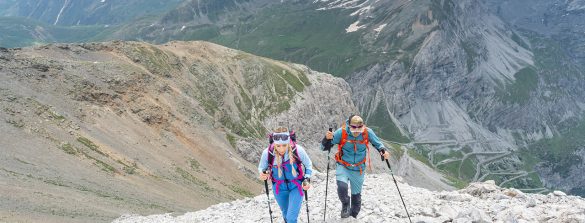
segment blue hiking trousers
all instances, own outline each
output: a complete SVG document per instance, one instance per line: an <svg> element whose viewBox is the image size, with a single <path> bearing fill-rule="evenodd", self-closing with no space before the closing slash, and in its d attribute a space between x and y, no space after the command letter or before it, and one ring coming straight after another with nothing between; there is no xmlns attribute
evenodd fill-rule
<svg viewBox="0 0 585 223"><path fill-rule="evenodd" d="M337 163L336 168L336 180L339 181L343 182L349 185L350 185L351 190L351 194L353 195L361 193L362 188L365 176L365 172L364 170L364 174L360 174L360 170L351 170L347 169L344 165Z"/></svg>
<svg viewBox="0 0 585 223"><path fill-rule="evenodd" d="M287 223L297 223L299 213L302 206L302 201L303 197L299 192L298 188L291 183L285 186L292 186L287 188L282 185L279 188L278 194L276 194L276 187L273 183L273 189L275 198L279 206L282 211L282 215Z"/></svg>

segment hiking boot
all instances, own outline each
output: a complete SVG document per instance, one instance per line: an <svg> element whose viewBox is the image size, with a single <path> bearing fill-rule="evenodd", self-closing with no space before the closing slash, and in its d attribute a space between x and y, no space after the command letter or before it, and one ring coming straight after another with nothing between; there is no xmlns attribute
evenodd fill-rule
<svg viewBox="0 0 585 223"><path fill-rule="evenodd" d="M348 218L350 215L350 204L348 203L346 204L342 203L341 214L340 213L342 219L343 218Z"/></svg>
<svg viewBox="0 0 585 223"><path fill-rule="evenodd" d="M357 193L359 194L352 194L351 197L351 216L355 218L357 218L358 213L359 214L361 207L361 193Z"/></svg>
<svg viewBox="0 0 585 223"><path fill-rule="evenodd" d="M348 218L350 215L350 198L348 195L348 186L345 182L337 181L337 190L339 198L342 204L341 213L341 218Z"/></svg>

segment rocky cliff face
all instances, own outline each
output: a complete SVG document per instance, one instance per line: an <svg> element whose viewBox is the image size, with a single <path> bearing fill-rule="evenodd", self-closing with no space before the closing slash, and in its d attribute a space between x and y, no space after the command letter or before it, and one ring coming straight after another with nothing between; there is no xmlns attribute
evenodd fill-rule
<svg viewBox="0 0 585 223"><path fill-rule="evenodd" d="M415 145L414 150L428 159L433 167L451 172L463 179L477 180L494 179L501 185L510 184L520 188L537 188L541 186L539 179L557 171L563 175L546 180L548 186L566 176L572 187L567 187L565 183L555 185L567 191L578 190L582 177L569 174L582 166L582 158L573 155L582 141L571 139L582 127L568 127L567 122L581 123L583 111L582 106L581 72L576 64L556 45L543 38L524 36L524 32L517 31L489 11L479 1L441 1L430 3L403 3L397 11L404 14L401 18L412 18L397 24L408 27L407 31L399 33L404 39L419 39L410 52L411 57L402 57L397 60L381 61L351 75L347 79L352 87L356 104L368 117L370 122L374 120L384 120L390 125L385 128L409 136ZM343 2L336 2L329 8L344 7L355 11L356 23L361 25L364 32L362 46L373 48L367 43L376 42L377 38L393 35L396 19L372 20L378 11L393 8L379 3L368 4L364 3L353 8ZM415 16L405 14L416 10L406 10L415 5L422 11ZM535 162L549 171L534 172ZM564 145L558 145L559 141L572 142ZM373 28L384 26L381 31ZM559 69L562 63L567 66Z"/></svg>
<svg viewBox="0 0 585 223"><path fill-rule="evenodd" d="M536 117L547 122L540 121L542 133L536 134L530 134L525 138L523 146L537 152L539 158L545 161L536 168L546 186L552 186L583 195L582 185L583 177L575 173L580 171L583 165L583 158L579 155L584 141L576 135L582 135L583 117L583 97L582 82L583 72L585 39L582 34L585 30L585 20L583 12L584 1L571 1L485 1L492 12L514 27L529 40L537 62L536 69L539 79L539 86L535 93L541 97L537 97L532 110L550 111ZM533 123L539 123L536 119Z"/></svg>
<svg viewBox="0 0 585 223"><path fill-rule="evenodd" d="M256 179L256 162L261 151L266 145L265 136L268 131L280 124L293 126L299 133L302 142L317 142L317 131L321 133L327 122L336 123L356 108L348 97L330 99L329 92L348 94L349 86L341 79L313 71L304 66L259 57L205 42L174 42L159 46L133 42L112 42L88 44L63 44L21 49L0 49L0 92L2 96L0 119L2 150L0 166L0 189L3 201L0 205L0 221L18 221L71 222L108 221L126 212L148 214L199 209L218 202L231 200L260 193L260 186ZM307 146L311 155L318 156L316 148Z"/></svg>
<svg viewBox="0 0 585 223"><path fill-rule="evenodd" d="M486 5L497 15L507 22L520 29L532 31L552 38L560 41L564 48L571 57L585 59L584 48L585 38L581 35L585 30L585 15L582 13L585 12L585 2L580 0L532 1L514 1L500 0L498 1L486 1Z"/></svg>
<svg viewBox="0 0 585 223"><path fill-rule="evenodd" d="M381 124L382 128L391 129L396 127L398 135L408 136L414 143L413 150L422 155L429 160L431 166L454 173L459 178L474 181L493 177L494 171L516 177L523 172L512 167L521 163L514 151L518 148L508 135L499 133L497 128L519 127L518 122L528 128L533 126L527 121L519 120L518 116L507 117L516 113L509 110L515 106L504 102L498 95L499 91L506 91L506 87L517 81L517 74L534 64L532 52L522 46L512 38L514 32L495 16L489 14L477 1L440 1L423 4L410 2L406 2L401 5L404 11L417 6L420 10L417 14L403 17L412 19L395 24L397 19L389 18L376 24L368 24L367 20L376 10L370 9L356 17L357 21L367 27L365 37L384 36L390 36L397 31L394 27L404 26L402 34L407 41L417 42L403 60L388 60L370 66L349 76L348 81L352 86L356 104L369 120L389 120L388 125ZM371 29L382 25L387 23L381 31ZM513 126L510 120L517 121ZM502 114L502 110L507 110L506 114ZM379 7L385 9L391 7Z"/></svg>

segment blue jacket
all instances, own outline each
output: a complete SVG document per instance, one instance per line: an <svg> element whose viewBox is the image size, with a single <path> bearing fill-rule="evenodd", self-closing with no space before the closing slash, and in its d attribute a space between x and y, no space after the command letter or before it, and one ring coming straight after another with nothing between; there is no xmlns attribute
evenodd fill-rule
<svg viewBox="0 0 585 223"><path fill-rule="evenodd" d="M283 157L282 177L278 177L278 167L276 163L276 156L273 161L272 174L272 179L279 180L291 180L296 178L292 173L292 168L298 171L296 163L289 163L289 158L288 151L286 151ZM312 163L304 148L297 144L296 147L297 152L304 167L304 178L309 178L312 174ZM261 173L268 168L268 147L263 152L259 162L258 169L259 173ZM296 189L298 185L293 182L288 182L279 186L279 189L285 189L289 190Z"/></svg>
<svg viewBox="0 0 585 223"><path fill-rule="evenodd" d="M367 152L366 145L358 143L356 147L358 151L354 151L354 143L346 142L342 149L343 153L342 160L349 163L358 163L366 158ZM380 139L375 134L371 128L367 128L368 134L368 138L369 142L373 145L375 149L379 151L385 148ZM340 128L334 132L333 139L331 143L335 146L331 149L336 151L339 146L335 145L340 143L342 136L342 129ZM363 134L361 133L356 137L354 137L349 128L349 120L346 121L347 140L356 140L360 141L363 140ZM345 167L351 170L360 171L360 165L355 167ZM366 163L361 165L361 169L365 168ZM320 148L324 149L323 144Z"/></svg>

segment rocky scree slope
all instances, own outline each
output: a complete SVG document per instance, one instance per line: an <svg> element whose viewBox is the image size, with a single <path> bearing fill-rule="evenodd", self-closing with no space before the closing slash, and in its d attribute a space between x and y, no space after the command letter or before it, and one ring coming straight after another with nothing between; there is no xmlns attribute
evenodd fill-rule
<svg viewBox="0 0 585 223"><path fill-rule="evenodd" d="M585 222L585 199L574 196L568 196L561 192L556 191L547 195L524 193L516 189L497 187L493 181L471 183L468 187L457 191L444 192L434 192L408 185L397 177L399 187L411 218L412 222L429 223L453 222ZM339 218L340 204L335 194L329 194L326 222L408 222L408 218L390 174L374 174L366 176L362 199L362 209L356 220L352 217L345 219ZM115 220L114 223L166 222L270 222L268 211L266 195L260 195L255 197L243 199L228 203L218 204L206 209L177 216L169 214L147 216L125 215ZM313 183L314 188L309 191L309 215L311 222L319 222L323 221L325 174L317 174ZM281 212L271 196L271 202L275 223L282 220ZM299 222L307 222L306 205L303 200L303 206L299 215ZM329 185L335 182L330 179Z"/></svg>

